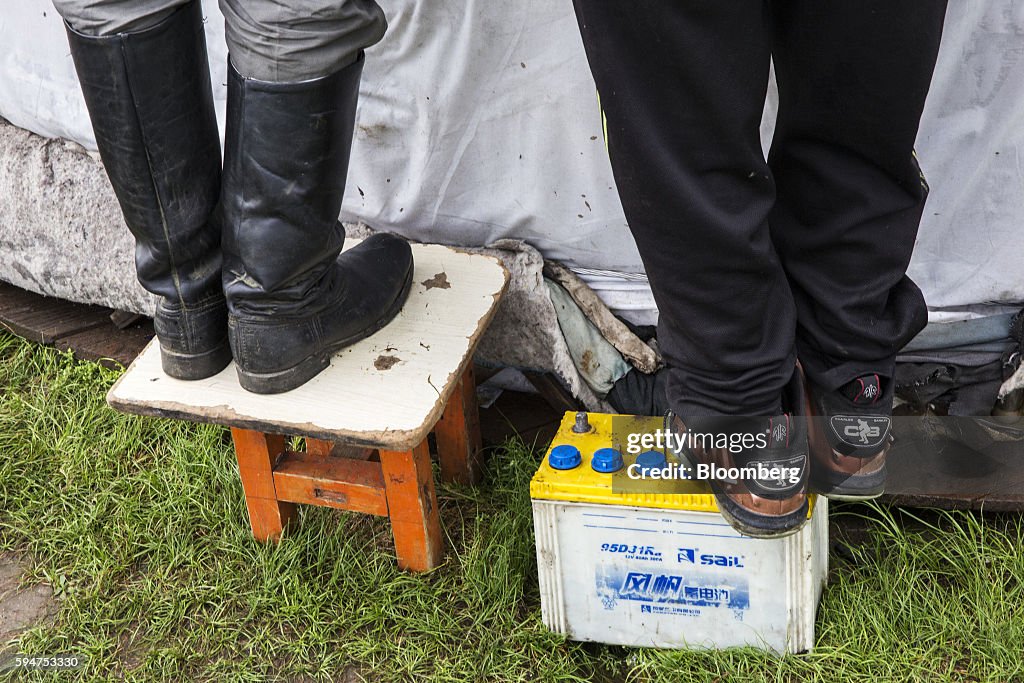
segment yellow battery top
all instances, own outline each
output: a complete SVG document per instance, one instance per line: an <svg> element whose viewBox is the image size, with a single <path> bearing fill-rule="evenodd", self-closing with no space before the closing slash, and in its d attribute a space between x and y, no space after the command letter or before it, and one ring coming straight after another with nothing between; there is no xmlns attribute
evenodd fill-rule
<svg viewBox="0 0 1024 683"><path fill-rule="evenodd" d="M531 498L538 500L564 501L703 512L719 512L707 481L668 479L639 481L629 477L630 467L652 450L635 443L627 443L629 435L652 434L663 427L663 418L587 413L588 430L581 432L575 431L577 413L567 412L530 485ZM599 449L616 449L622 458L622 465L614 472L597 471L591 463ZM560 452L579 453L579 465L567 469L557 469L550 464L552 451L561 447ZM669 456L668 463L678 462L674 456ZM813 509L814 496L810 496L810 508Z"/></svg>

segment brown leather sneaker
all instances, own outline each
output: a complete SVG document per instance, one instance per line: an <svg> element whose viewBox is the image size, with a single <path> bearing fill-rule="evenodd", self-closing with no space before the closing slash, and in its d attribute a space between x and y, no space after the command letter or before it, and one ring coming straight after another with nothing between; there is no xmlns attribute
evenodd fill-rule
<svg viewBox="0 0 1024 683"><path fill-rule="evenodd" d="M884 492L886 476L886 458L891 442L891 418L893 398L892 381L875 374L859 377L835 391L829 392L808 383L809 442L811 457L811 489L831 499L856 501L876 498Z"/></svg>
<svg viewBox="0 0 1024 683"><path fill-rule="evenodd" d="M666 429L671 429L683 445L680 454L689 460L695 479L708 479L722 516L741 534L758 538L777 538L796 533L807 521L809 506L807 494L809 463L805 418L792 414L805 404L799 375L795 372L783 399L784 414L768 417L706 417L685 419L669 411L666 417Z"/></svg>

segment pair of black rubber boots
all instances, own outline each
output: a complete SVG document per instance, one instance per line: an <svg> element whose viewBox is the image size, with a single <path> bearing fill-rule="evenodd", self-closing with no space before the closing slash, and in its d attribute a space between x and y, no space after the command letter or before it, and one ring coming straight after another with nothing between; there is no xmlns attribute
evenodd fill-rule
<svg viewBox="0 0 1024 683"><path fill-rule="evenodd" d="M300 386L328 366L333 352L379 330L399 312L411 286L413 262L409 244L394 235L378 234L340 255L346 234L338 219L344 192L363 58L326 77L295 83L273 83L244 78L229 63L227 117L223 172L200 3L194 0L149 30L106 37L86 36L68 28L71 50L96 136L98 148L128 226L136 240L136 270L142 286L160 297L154 321L166 374L179 379L201 379L219 373L234 358L241 386L256 393L279 393Z"/></svg>

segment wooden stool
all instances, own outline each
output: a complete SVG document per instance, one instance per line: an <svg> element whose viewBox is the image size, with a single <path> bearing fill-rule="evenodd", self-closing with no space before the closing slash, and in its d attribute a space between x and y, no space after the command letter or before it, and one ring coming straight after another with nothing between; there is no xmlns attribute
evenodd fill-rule
<svg viewBox="0 0 1024 683"><path fill-rule="evenodd" d="M274 396L252 394L239 387L233 365L206 381L184 382L164 375L155 339L110 390L107 399L112 407L130 413L219 424L231 428L252 530L258 540L276 540L296 514L296 504L311 504L390 517L399 566L419 572L437 566L442 558L441 534L427 436L434 432L443 480L472 483L480 477L480 437L471 356L492 316L509 277L497 259L434 245L414 245L415 275L410 298L397 318L375 335L338 353L324 372L297 390ZM306 452L288 451L285 434L305 437Z"/></svg>

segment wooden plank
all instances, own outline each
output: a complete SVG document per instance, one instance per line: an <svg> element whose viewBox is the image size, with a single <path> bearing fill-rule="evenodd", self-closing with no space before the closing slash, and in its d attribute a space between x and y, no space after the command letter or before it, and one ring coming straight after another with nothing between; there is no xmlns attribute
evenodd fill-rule
<svg viewBox="0 0 1024 683"><path fill-rule="evenodd" d="M285 436L233 428L232 434L253 535L259 541L278 541L284 530L297 516L297 507L293 503L278 501L276 493L272 468L285 451Z"/></svg>
<svg viewBox="0 0 1024 683"><path fill-rule="evenodd" d="M377 515L388 515L388 505L380 463L342 458L330 458L308 453L287 452L275 468L273 475L274 485L278 499L295 503L318 505Z"/></svg>
<svg viewBox="0 0 1024 683"><path fill-rule="evenodd" d="M380 456L398 564L401 568L413 571L426 571L439 565L443 557L440 523L429 452L427 442L423 441L411 451L381 451Z"/></svg>
<svg viewBox="0 0 1024 683"><path fill-rule="evenodd" d="M15 286L0 280L0 321L5 321L27 311L35 310L45 303L48 298ZM53 300L60 301L58 298Z"/></svg>
<svg viewBox="0 0 1024 683"><path fill-rule="evenodd" d="M130 328L145 321L146 317L136 313L125 311L115 310L110 315L110 320L118 329L122 330Z"/></svg>
<svg viewBox="0 0 1024 683"><path fill-rule="evenodd" d="M376 449L355 446L351 446L344 444L335 444L330 454L334 458L345 458L357 460L373 460L378 463L380 458L376 458L377 453Z"/></svg>
<svg viewBox="0 0 1024 683"><path fill-rule="evenodd" d="M59 350L71 350L78 359L93 361L112 367L118 364L127 367L147 345L153 336L152 322L146 318L132 314L125 314L142 320L121 330L110 321L111 310L105 307L88 305L40 295L0 281L0 327L34 342L55 346Z"/></svg>
<svg viewBox="0 0 1024 683"><path fill-rule="evenodd" d="M447 481L468 484L478 483L482 475L482 449L479 414L476 397L476 385L471 363L464 372L450 398L441 418L436 425L434 431L440 464L442 480Z"/></svg>
<svg viewBox="0 0 1024 683"><path fill-rule="evenodd" d="M401 313L378 333L337 353L328 369L306 384L284 395L256 395L240 389L233 366L206 380L187 382L166 377L160 368L159 350L151 344L107 395L111 405L125 412L179 418L400 451L411 449L423 441L438 419L488 322L507 283L508 274L497 259L436 245L413 245L415 268L413 289Z"/></svg>
<svg viewBox="0 0 1024 683"><path fill-rule="evenodd" d="M106 324L56 339L53 346L60 350L71 350L77 358L101 363L109 367L118 365L128 367L153 338L154 334L152 322L148 319L143 322L122 330L118 329L112 324Z"/></svg>
<svg viewBox="0 0 1024 683"><path fill-rule="evenodd" d="M887 458L887 480L885 500L893 504L916 507L969 508L993 511L1024 510L1024 417L1013 423L1004 418L980 417L918 416L894 418L893 431L896 439Z"/></svg>
<svg viewBox="0 0 1024 683"><path fill-rule="evenodd" d="M326 456L330 455L335 446L335 442L307 437L305 440L306 452L312 455L322 456Z"/></svg>
<svg viewBox="0 0 1024 683"><path fill-rule="evenodd" d="M79 304L56 298L43 296L0 282L0 326L18 335L35 342L50 345L58 338L110 323L111 308Z"/></svg>
<svg viewBox="0 0 1024 683"><path fill-rule="evenodd" d="M580 400L573 396L565 386L550 373L525 370L523 374L526 378L557 413L574 412L585 408Z"/></svg>
<svg viewBox="0 0 1024 683"><path fill-rule="evenodd" d="M369 460L375 455L376 451L375 449L356 446L351 446L346 444L307 437L305 439L307 453L323 457L345 458L359 460Z"/></svg>

